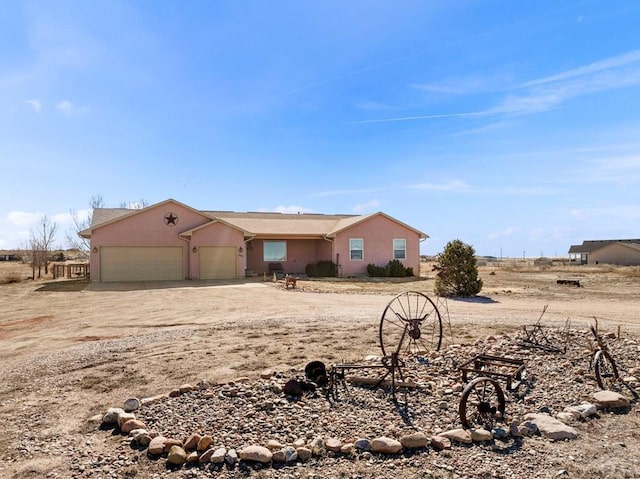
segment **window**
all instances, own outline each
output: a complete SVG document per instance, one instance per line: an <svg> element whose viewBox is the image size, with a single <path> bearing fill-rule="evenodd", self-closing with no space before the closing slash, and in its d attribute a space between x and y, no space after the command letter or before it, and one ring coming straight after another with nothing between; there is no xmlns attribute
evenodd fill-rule
<svg viewBox="0 0 640 479"><path fill-rule="evenodd" d="M286 261L287 255L286 241L264 241L263 258L265 262L272 261Z"/></svg>
<svg viewBox="0 0 640 479"><path fill-rule="evenodd" d="M364 242L363 239L349 239L350 260L363 260L364 256L363 245Z"/></svg>
<svg viewBox="0 0 640 479"><path fill-rule="evenodd" d="M406 239L393 239L393 259L402 260L406 259Z"/></svg>

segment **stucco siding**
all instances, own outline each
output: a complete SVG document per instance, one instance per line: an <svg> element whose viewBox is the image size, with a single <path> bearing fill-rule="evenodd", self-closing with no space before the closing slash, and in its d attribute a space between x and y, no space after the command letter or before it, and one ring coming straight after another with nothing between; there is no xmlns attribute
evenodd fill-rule
<svg viewBox="0 0 640 479"><path fill-rule="evenodd" d="M100 247L104 245L113 246L185 246L186 242L178 236L179 232L195 227L210 220L203 215L175 203L162 203L155 206L93 230L91 238L91 261L92 277L100 279ZM185 279L188 279L189 255L185 253L183 261L183 270L185 274ZM172 212L177 218L174 224L168 225L164 217Z"/></svg>
<svg viewBox="0 0 640 479"><path fill-rule="evenodd" d="M361 275L366 274L366 267L370 263L380 266L386 265L393 257L393 239L406 239L406 259L401 261L405 267L412 267L415 273L419 275L419 263L420 259L419 248L419 234L383 216L375 216L365 221L357 224L353 227L338 234L334 241L334 252L339 255L340 270L342 275ZM364 256L362 260L350 260L349 239L364 239Z"/></svg>
<svg viewBox="0 0 640 479"><path fill-rule="evenodd" d="M101 280L101 259L107 264L113 260L113 271L126 270L125 254L138 248L149 248L139 255L141 276L152 275L154 263L164 259L156 253L178 247L182 249L181 268L173 261L172 277L176 275L189 279L244 277L246 272L269 273L270 263L280 263L286 274L305 274L307 265L327 260L340 264L342 275L365 275L367 264L386 265L394 256L394 239L406 240L406 258L399 258L405 266L419 270L419 241L427 235L380 212L362 216L342 215L299 214L212 212L198 211L172 199L140 210L129 210L122 208L98 208L94 210L91 227L79 233L82 237L90 239L92 278ZM358 262L349 258L349 238L361 238L364 242L364 258ZM101 255L102 247L121 248ZM266 241L275 242L265 249ZM265 260L265 250L272 257Z"/></svg>
<svg viewBox="0 0 640 479"><path fill-rule="evenodd" d="M613 243L593 251L589 254L588 259L589 264L611 264L625 266L635 266L640 265L640 252L635 248L630 247L622 243Z"/></svg>
<svg viewBox="0 0 640 479"><path fill-rule="evenodd" d="M291 239L281 240L286 242L287 258L283 261L264 261L264 241L269 241L271 240L255 239L248 244L247 253L247 269L259 274L268 273L269 267L269 263L274 262L282 263L285 273L294 275L299 274L304 274L307 265L323 259L331 260L331 244L324 240L306 239Z"/></svg>
<svg viewBox="0 0 640 479"><path fill-rule="evenodd" d="M242 232L223 223L215 222L193 232L190 244L190 273L192 279L200 279L200 261L198 252L200 248L209 246L228 247L234 247L236 251L236 277L244 277L245 266L244 237Z"/></svg>

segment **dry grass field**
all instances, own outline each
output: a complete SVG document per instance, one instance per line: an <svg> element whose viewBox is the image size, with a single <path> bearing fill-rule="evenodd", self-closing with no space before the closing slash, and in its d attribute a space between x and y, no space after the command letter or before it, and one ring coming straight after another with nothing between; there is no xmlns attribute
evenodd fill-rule
<svg viewBox="0 0 640 479"><path fill-rule="evenodd" d="M29 268L16 263L0 263L0 422L3 431L0 446L0 477L83 477L90 472L71 468L71 456L85 454L101 456L116 442L96 437L96 427L86 420L131 396L144 397L164 392L185 383L224 382L244 375L255 379L263 369L303 368L309 361L319 359L327 363L360 360L370 354L379 354L378 327L383 309L396 294L412 289L433 296L434 275L425 263L420 280L390 281L339 280L323 281L299 280L295 290L258 279L249 281L90 284L73 280L19 280L32 274ZM525 324L534 324L546 305L545 325L561 327L569 319L574 328L586 328L597 318L600 329L635 337L640 336L640 269L601 266L539 269L517 262L479 269L485 286L480 297L447 301L451 328L444 339L459 344L471 343L479 338L517 331ZM628 444L623 454L638 456L637 405L619 423L635 428L635 444ZM557 285L557 279L580 279L581 287ZM574 472L573 477L608 477L593 475L594 467L584 463L584 476ZM303 469L300 477L326 477ZM628 474L614 477L640 477L640 471L629 469ZM594 460L602 455L602 446L595 446ZM591 447L585 441L566 447ZM629 363L640 365L637 357L624 359ZM111 477L124 477L116 469ZM129 470L126 477L137 476Z"/></svg>

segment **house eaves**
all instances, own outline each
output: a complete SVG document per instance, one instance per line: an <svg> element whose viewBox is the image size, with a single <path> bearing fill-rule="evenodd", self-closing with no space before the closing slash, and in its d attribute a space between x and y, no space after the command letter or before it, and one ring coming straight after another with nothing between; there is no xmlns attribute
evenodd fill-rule
<svg viewBox="0 0 640 479"><path fill-rule="evenodd" d="M220 223L242 232L245 237L250 237L255 235L249 231L243 229L234 224L228 222L220 218L216 218L211 221L204 224L183 232L178 235L184 237L191 237L194 232L207 228L216 223Z"/></svg>
<svg viewBox="0 0 640 479"><path fill-rule="evenodd" d="M316 238L323 238L328 232L332 230L337 222L346 217L343 215L338 216L322 215L307 215L251 214L253 213L239 214L222 214L216 217L245 231L249 231L258 238L307 238L311 239Z"/></svg>

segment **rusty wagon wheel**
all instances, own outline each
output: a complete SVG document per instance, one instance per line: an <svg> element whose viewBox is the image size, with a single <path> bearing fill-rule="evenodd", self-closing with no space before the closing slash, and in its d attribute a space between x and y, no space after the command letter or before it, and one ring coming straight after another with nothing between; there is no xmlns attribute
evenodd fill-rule
<svg viewBox="0 0 640 479"><path fill-rule="evenodd" d="M617 382L619 378L619 374L615 362L609 353L604 350L598 350L594 356L594 369L597 382L600 388L604 390L610 390Z"/></svg>
<svg viewBox="0 0 640 479"><path fill-rule="evenodd" d="M459 413L461 422L464 428L482 427L490 431L494 426L496 422L504 418L505 406L505 397L502 389L496 380L486 377L478 377L467 384L462 393L459 405Z"/></svg>
<svg viewBox="0 0 640 479"><path fill-rule="evenodd" d="M428 351L439 350L442 342L442 321L438 309L431 299L422 293L410 291L398 295L388 303L382 314L379 330L379 340L383 356L389 356L397 352L399 357L408 356L416 356L424 354Z"/></svg>

